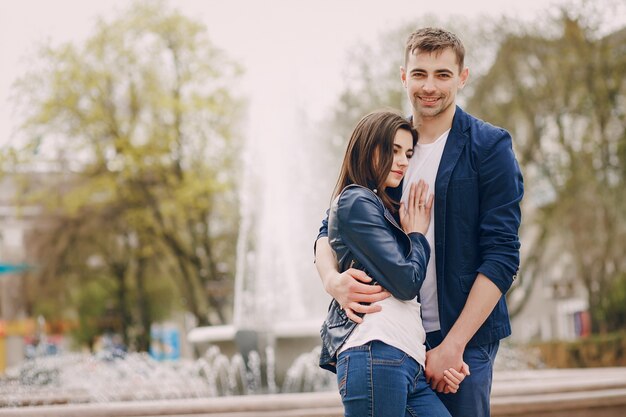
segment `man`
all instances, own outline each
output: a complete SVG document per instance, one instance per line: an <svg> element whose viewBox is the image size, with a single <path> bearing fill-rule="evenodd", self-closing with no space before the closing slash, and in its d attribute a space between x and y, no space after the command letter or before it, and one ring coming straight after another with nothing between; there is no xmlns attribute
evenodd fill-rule
<svg viewBox="0 0 626 417"><path fill-rule="evenodd" d="M490 416L489 398L491 390L493 366L500 339L510 335L511 329L504 295L516 277L519 264L519 243L518 230L521 220L520 203L523 193L522 176L513 152L511 137L505 130L488 124L466 113L456 105L456 94L467 82L469 71L464 65L464 46L454 34L441 29L425 28L412 33L406 42L405 66L401 68L401 79L412 107L412 121L419 134L419 139L403 185L403 201L408 197L408 185L423 178L435 192L435 205L427 239L433 249L425 282L420 293L423 320L427 335L426 377L454 417ZM362 320L356 313L372 314L380 310L376 303L390 295L380 286L367 284L373 279L355 268L339 274L327 237L325 221L316 242L316 264L326 291L339 302L351 319L357 322ZM462 360L468 364L471 372L456 394L446 394L444 390L443 371L449 367L461 370ZM389 191L397 200L400 189Z"/></svg>

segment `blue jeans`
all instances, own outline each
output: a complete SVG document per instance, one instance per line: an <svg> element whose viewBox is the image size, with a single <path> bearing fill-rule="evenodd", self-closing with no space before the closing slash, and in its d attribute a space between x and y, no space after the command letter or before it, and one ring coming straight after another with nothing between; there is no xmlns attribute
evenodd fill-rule
<svg viewBox="0 0 626 417"><path fill-rule="evenodd" d="M347 417L450 417L449 413L425 380L422 366L402 351L379 341L373 341L363 345L347 349L338 356L337 367L337 375L339 390Z"/></svg>
<svg viewBox="0 0 626 417"><path fill-rule="evenodd" d="M469 365L470 372L470 376L465 378L456 394L448 394L436 393L439 397L453 417L463 417L467 416L478 417L490 417L490 396L493 377L493 366L499 345L499 341L490 344L466 347L463 356L464 361ZM440 331L427 333L426 342L427 349L435 348L444 340Z"/></svg>

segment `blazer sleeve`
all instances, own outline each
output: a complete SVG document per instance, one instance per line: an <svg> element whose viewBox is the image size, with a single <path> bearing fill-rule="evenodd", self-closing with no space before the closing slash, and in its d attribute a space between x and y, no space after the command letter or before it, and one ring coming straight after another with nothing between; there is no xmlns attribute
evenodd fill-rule
<svg viewBox="0 0 626 417"><path fill-rule="evenodd" d="M314 246L313 251L314 249L314 260L315 262L316 248L317 242L320 238L324 237L328 237L328 225L329 211L331 210L327 210L325 218L323 219L316 239L315 238Z"/></svg>
<svg viewBox="0 0 626 417"><path fill-rule="evenodd" d="M505 130L500 130L499 135L494 136L494 141L486 150L479 169L480 191L479 244L482 261L477 271L483 274L496 284L503 294L507 292L516 277L520 261L519 254L520 244L518 232L521 220L521 214L520 203L523 196L523 178L512 148L511 136Z"/></svg>
<svg viewBox="0 0 626 417"><path fill-rule="evenodd" d="M356 260L367 266L371 277L398 299L403 300L411 300L418 295L426 274L426 269L430 254L430 248L425 236L420 233L411 233L409 237L411 244L410 250L398 240L398 233L384 216L384 210L381 203L374 196L357 189L349 189L344 191L338 202L338 217L340 232L345 244L350 248Z"/></svg>

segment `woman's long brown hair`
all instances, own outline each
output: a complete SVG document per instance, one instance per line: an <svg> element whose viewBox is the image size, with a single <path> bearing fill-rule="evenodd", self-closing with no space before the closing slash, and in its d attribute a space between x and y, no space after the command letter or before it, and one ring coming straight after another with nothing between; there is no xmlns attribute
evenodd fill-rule
<svg viewBox="0 0 626 417"><path fill-rule="evenodd" d="M397 113L390 111L377 111L364 116L357 124L349 141L340 172L333 194L333 199L340 194L345 187L351 184L357 184L373 190L379 190L378 194L387 208L393 212L397 210L399 203L390 198L386 192L382 192L387 177L392 167L394 142L396 132L400 129L408 130L413 135L413 145L417 144L417 133L412 127L410 122Z"/></svg>

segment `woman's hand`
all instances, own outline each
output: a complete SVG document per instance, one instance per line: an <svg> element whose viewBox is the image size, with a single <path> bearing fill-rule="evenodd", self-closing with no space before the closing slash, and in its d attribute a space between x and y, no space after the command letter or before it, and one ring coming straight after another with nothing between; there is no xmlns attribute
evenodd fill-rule
<svg viewBox="0 0 626 417"><path fill-rule="evenodd" d="M421 233L425 235L429 227L431 216L431 209L433 204L434 198L433 194L428 195L428 185L421 179L417 184L413 183L410 186L409 198L407 204L402 203L399 212L401 225L406 234L416 232Z"/></svg>
<svg viewBox="0 0 626 417"><path fill-rule="evenodd" d="M446 384L443 392L447 394L450 393L456 393L458 390L462 381L464 380L466 376L470 375L469 367L464 361L460 372L452 368L444 371L444 376L443 378Z"/></svg>

